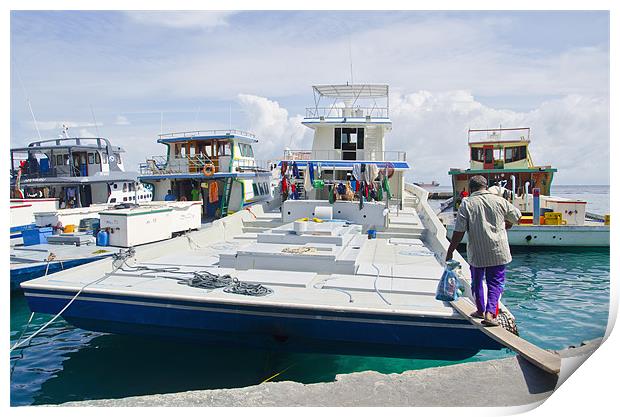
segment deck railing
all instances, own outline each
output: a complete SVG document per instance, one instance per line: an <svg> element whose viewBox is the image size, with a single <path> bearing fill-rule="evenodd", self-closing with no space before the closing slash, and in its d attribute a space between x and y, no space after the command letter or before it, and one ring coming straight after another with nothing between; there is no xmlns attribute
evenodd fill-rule
<svg viewBox="0 0 620 417"><path fill-rule="evenodd" d="M338 160L336 161L344 160L375 161L406 161L406 151L385 151L363 150L350 151L336 150L285 150L283 160Z"/></svg>
<svg viewBox="0 0 620 417"><path fill-rule="evenodd" d="M213 164L216 172L229 172L229 166L230 156L223 156L220 158L226 158L226 162L222 162L219 158L210 158L205 155L194 155L196 156L179 157L168 160L166 156L154 156L139 165L139 171L141 175L160 175L177 174L200 173L207 164ZM269 170L269 161L261 161L260 160L244 160L234 161L233 169L237 172L248 172L265 171Z"/></svg>
<svg viewBox="0 0 620 417"><path fill-rule="evenodd" d="M215 129L211 130L203 130L185 131L175 132L160 134L159 137L160 139L181 137L188 138L202 136L216 136L220 135L225 136L234 135L246 137L254 139L256 138L255 134L246 131L234 129Z"/></svg>
<svg viewBox="0 0 620 417"><path fill-rule="evenodd" d="M346 117L353 118L364 118L368 117L373 118L385 118L389 117L389 112L387 107L309 107L306 110L306 118L342 118Z"/></svg>

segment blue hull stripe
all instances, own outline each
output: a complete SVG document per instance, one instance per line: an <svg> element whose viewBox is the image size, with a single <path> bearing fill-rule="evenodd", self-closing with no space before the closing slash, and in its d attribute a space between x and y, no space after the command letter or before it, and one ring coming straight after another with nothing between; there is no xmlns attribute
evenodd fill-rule
<svg viewBox="0 0 620 417"><path fill-rule="evenodd" d="M141 334L207 341L216 337L225 337L242 343L270 347L274 336L290 339L289 347L293 350L298 350L300 342L325 345L353 344L365 352L372 352L378 356L406 355L409 350L416 348L434 348L476 351L483 349L501 349L500 345L463 319L434 317L414 317L397 314L342 312L289 307L228 304L212 301L204 302L176 300L161 298L112 295L89 292L81 295L62 315L69 322L89 330L117 333ZM25 295L32 311L53 314L61 310L75 293L68 291L53 291L26 289Z"/></svg>

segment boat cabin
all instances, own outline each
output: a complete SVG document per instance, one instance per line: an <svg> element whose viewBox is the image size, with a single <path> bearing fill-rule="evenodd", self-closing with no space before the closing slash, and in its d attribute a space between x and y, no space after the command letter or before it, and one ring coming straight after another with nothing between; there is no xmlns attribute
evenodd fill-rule
<svg viewBox="0 0 620 417"><path fill-rule="evenodd" d="M140 165L140 179L153 186L155 200L171 200L182 201L203 200L203 215L208 218L222 217L240 209L245 205L270 198L271 194L270 178L271 173L267 166L258 162L254 155L254 146L258 141L253 133L234 129L174 132L159 135L157 142L165 145L167 149L166 156L153 156Z"/></svg>
<svg viewBox="0 0 620 417"><path fill-rule="evenodd" d="M152 196L151 191L139 184L135 173L125 172L121 155L125 151L117 146L113 146L107 138L68 137L66 129L62 138L43 140L32 142L25 147L11 149L11 198L18 199L57 198L59 208L86 207L92 204L149 201Z"/></svg>
<svg viewBox="0 0 620 417"><path fill-rule="evenodd" d="M540 195L549 195L553 176L557 169L548 166L538 166L534 165L529 149L530 141L530 128L469 129L468 133L468 141L470 160L470 168L465 170L453 168L448 172L452 177L454 200L459 202L465 194L469 194L468 181L473 175L482 175L487 178L489 186L496 185L501 186L511 191L516 196L531 195L534 188L540 189Z"/></svg>
<svg viewBox="0 0 620 417"><path fill-rule="evenodd" d="M305 150L285 150L281 164L294 165L301 171L301 175L292 177L296 190L301 190L304 197L310 199L328 199L328 188L322 185L336 185L355 180L354 165L366 166L373 164L389 173L389 181L393 198L398 200L402 199L404 183L403 174L409 168L404 151L386 150L386 134L392 130L392 122L389 115L389 86L384 84L347 84L343 85L313 85L314 106L307 108L302 124L314 130L312 148ZM307 188L308 183L304 181L304 170L310 164L314 173L318 167L320 187Z"/></svg>

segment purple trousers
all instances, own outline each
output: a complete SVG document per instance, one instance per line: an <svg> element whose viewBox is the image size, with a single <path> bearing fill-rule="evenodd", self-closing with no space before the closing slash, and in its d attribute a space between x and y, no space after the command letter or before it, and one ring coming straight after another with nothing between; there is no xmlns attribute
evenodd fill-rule
<svg viewBox="0 0 620 417"><path fill-rule="evenodd" d="M470 266L472 280L472 284L471 288L476 302L477 310L480 313L490 312L497 317L499 300L504 288L506 264L488 267L476 267ZM484 282L486 279L487 294L485 294ZM485 304L485 298L487 299Z"/></svg>

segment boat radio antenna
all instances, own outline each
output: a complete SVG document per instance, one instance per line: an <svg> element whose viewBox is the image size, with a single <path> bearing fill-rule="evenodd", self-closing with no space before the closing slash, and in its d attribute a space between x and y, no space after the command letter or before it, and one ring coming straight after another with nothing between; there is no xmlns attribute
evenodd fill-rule
<svg viewBox="0 0 620 417"><path fill-rule="evenodd" d="M37 121L34 114L31 104L31 102L24 84L17 66L15 62L13 62L13 65L15 69L15 73L17 76L18 80L26 98L26 102L28 106L31 116L33 120L34 126L36 130L39 140L43 140L39 130Z"/></svg>
<svg viewBox="0 0 620 417"><path fill-rule="evenodd" d="M351 36L349 32L349 49L350 67L351 86L352 85L354 84L353 79L353 66L352 55Z"/></svg>
<svg viewBox="0 0 620 417"><path fill-rule="evenodd" d="M91 113L95 127L97 133L97 137L99 138L101 137L98 129L98 125L96 120L95 115L93 108L91 104L89 104L89 105L91 112Z"/></svg>

